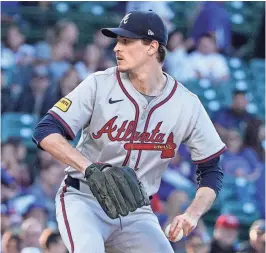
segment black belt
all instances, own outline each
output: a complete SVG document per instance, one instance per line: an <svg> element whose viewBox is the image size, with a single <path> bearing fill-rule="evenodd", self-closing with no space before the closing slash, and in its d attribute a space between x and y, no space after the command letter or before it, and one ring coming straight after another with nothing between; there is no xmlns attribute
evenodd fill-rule
<svg viewBox="0 0 266 253"><path fill-rule="evenodd" d="M65 180L65 184L74 188L78 190L80 190L80 180L76 178L74 178L68 175L66 179ZM149 197L150 201L153 197L151 196Z"/></svg>
<svg viewBox="0 0 266 253"><path fill-rule="evenodd" d="M66 179L65 180L65 184L74 188L78 190L80 190L80 180L72 177L68 175Z"/></svg>

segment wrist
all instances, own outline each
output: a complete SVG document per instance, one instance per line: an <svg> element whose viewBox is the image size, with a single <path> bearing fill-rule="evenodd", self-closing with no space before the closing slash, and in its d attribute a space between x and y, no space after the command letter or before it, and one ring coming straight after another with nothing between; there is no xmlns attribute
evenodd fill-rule
<svg viewBox="0 0 266 253"><path fill-rule="evenodd" d="M203 215L202 214L200 211L196 210L195 210L188 208L185 212L188 216L193 218L196 219L201 219L199 218Z"/></svg>
<svg viewBox="0 0 266 253"><path fill-rule="evenodd" d="M98 170L102 172L105 168L109 168L113 166L112 165L108 163L103 163L98 162L94 163L90 163L84 170L84 174L83 172L85 178L89 178L90 176L93 172L93 171Z"/></svg>
<svg viewBox="0 0 266 253"><path fill-rule="evenodd" d="M93 163L89 162L86 162L88 163L84 163L84 166L83 164L81 168L81 172L84 176L85 175L86 169Z"/></svg>

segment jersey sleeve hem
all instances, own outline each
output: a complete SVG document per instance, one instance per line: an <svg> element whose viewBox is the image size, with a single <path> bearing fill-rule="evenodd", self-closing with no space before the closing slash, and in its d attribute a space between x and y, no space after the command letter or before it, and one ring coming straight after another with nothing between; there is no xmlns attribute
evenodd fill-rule
<svg viewBox="0 0 266 253"><path fill-rule="evenodd" d="M219 156L220 155L225 151L227 150L227 148L225 145L221 150L214 154L208 157L201 160L193 161L195 164L199 164L204 163L214 158Z"/></svg>
<svg viewBox="0 0 266 253"><path fill-rule="evenodd" d="M70 127L58 114L51 110L49 110L48 113L50 114L58 120L63 126L71 138L73 141L75 137L75 135Z"/></svg>

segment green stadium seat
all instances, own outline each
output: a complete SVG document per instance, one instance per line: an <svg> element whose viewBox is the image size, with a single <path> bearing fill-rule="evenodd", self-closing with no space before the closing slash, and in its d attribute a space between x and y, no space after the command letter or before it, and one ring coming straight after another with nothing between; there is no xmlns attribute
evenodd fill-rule
<svg viewBox="0 0 266 253"><path fill-rule="evenodd" d="M23 142L26 146L27 148L32 149L36 148L36 146L32 141L32 136L34 129L37 124L38 120L38 117L34 115L30 114L16 113L4 113L2 116L2 121L1 125L2 129L1 135L2 133L2 142L4 142L9 139L8 138L12 137L16 137L21 138Z"/></svg>
<svg viewBox="0 0 266 253"><path fill-rule="evenodd" d="M261 59L254 59L250 61L250 68L251 74L253 78L257 82L260 82L263 87L265 86L265 60ZM257 83L256 84L257 87Z"/></svg>
<svg viewBox="0 0 266 253"><path fill-rule="evenodd" d="M263 4L264 3L258 4L256 2L234 1L232 2L227 2L225 3L225 7L229 13L231 18L232 24L232 30L235 32L240 33L244 35L248 38L257 36L256 35L257 31L260 24L261 15L254 15L254 13L262 13L261 9L265 8Z"/></svg>
<svg viewBox="0 0 266 253"><path fill-rule="evenodd" d="M263 71L265 68L265 60L263 59L253 59L250 61L250 65L251 69L257 69Z"/></svg>

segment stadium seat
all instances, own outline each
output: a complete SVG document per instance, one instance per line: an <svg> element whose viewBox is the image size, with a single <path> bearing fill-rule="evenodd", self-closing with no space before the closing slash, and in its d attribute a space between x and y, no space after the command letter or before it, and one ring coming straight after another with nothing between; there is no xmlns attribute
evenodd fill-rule
<svg viewBox="0 0 266 253"><path fill-rule="evenodd" d="M34 115L30 114L16 113L4 113L2 116L2 121L1 125L2 129L2 142L4 142L8 140L8 138L12 137L16 137L21 138L23 142L26 146L27 148L32 149L36 148L36 146L32 141L32 137L33 131L36 125L37 125L38 117Z"/></svg>
<svg viewBox="0 0 266 253"><path fill-rule="evenodd" d="M265 87L265 61L261 59L254 59L250 61L250 69L252 77L257 82L260 82L257 84L256 82L256 86L259 84L262 84L259 86L264 87Z"/></svg>

